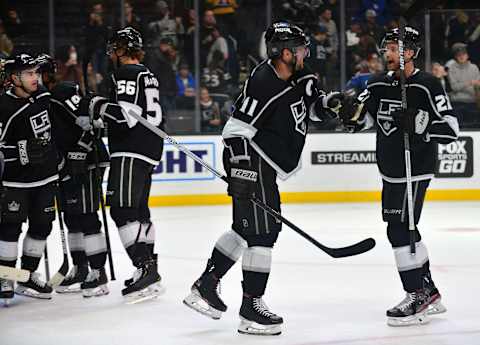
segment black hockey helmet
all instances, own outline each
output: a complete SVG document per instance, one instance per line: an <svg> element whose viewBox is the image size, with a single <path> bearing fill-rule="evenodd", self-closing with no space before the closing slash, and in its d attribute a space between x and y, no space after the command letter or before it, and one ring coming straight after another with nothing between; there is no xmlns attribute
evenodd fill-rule
<svg viewBox="0 0 480 345"><path fill-rule="evenodd" d="M8 58L5 62L4 67L7 78L9 78L12 74L21 72L25 70L37 67L38 63L36 59L31 56L27 54L19 54Z"/></svg>
<svg viewBox="0 0 480 345"><path fill-rule="evenodd" d="M111 55L116 49L123 48L129 53L142 50L143 48L143 42L141 34L135 29L131 27L126 27L122 29L117 31L116 31L112 37L108 40L107 45L107 55Z"/></svg>
<svg viewBox="0 0 480 345"><path fill-rule="evenodd" d="M57 64L54 58L53 58L49 55L45 53L41 53L43 54L38 55L36 59L39 67L40 72L44 73L43 72L51 74L55 74L57 71Z"/></svg>
<svg viewBox="0 0 480 345"><path fill-rule="evenodd" d="M267 30L265 36L265 40L267 48L267 54L269 58L277 58L280 56L283 49L288 49L292 51L296 48L301 46L308 47L309 45L309 40L302 29L298 26L285 21L276 21Z"/></svg>
<svg viewBox="0 0 480 345"><path fill-rule="evenodd" d="M410 26L405 26L404 37L404 46L406 49L410 49L414 51L413 59L417 58L419 53L421 49L420 42L420 34L418 30ZM380 50L383 51L386 49L386 45L391 42L398 42L400 35L400 28L395 28L386 32L383 38L380 46Z"/></svg>

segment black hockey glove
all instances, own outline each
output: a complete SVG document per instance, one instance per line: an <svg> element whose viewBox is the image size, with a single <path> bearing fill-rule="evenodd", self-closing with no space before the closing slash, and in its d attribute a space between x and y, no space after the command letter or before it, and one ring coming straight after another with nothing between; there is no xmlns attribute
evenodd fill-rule
<svg viewBox="0 0 480 345"><path fill-rule="evenodd" d="M34 138L30 139L18 141L17 145L19 153L19 160L21 165L39 165L45 162L52 149L52 144L48 139L42 138Z"/></svg>
<svg viewBox="0 0 480 345"><path fill-rule="evenodd" d="M82 184L86 182L87 174L88 173L86 160L87 158L87 152L75 151L77 152L67 152L67 168L72 180L74 184Z"/></svg>
<svg viewBox="0 0 480 345"><path fill-rule="evenodd" d="M228 179L228 186L227 191L228 195L238 199L243 199L245 200L254 197L255 193L255 185L257 181L258 176L258 172L253 169L247 164L232 164L230 167L230 173Z"/></svg>
<svg viewBox="0 0 480 345"><path fill-rule="evenodd" d="M339 117L345 129L349 132L354 132L358 130L360 126L361 126L359 122L363 120L363 116L365 112L364 108L364 104L360 103L355 97L345 97L342 102L342 105L339 111Z"/></svg>
<svg viewBox="0 0 480 345"><path fill-rule="evenodd" d="M420 109L408 108L404 110L400 108L391 113L394 123L405 132L409 134L423 135L428 126L429 120L429 116L428 112Z"/></svg>

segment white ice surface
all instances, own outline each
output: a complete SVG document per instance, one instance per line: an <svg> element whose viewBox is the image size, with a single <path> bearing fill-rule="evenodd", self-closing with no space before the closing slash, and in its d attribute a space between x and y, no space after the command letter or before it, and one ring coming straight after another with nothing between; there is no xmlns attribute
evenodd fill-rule
<svg viewBox="0 0 480 345"><path fill-rule="evenodd" d="M182 302L192 283L203 270L214 243L220 234L229 228L231 211L229 206L161 208L153 209L152 216L157 228L159 267L167 288L166 294L157 300L135 305L124 305L120 292L124 279L131 276L132 267L121 245L113 222L109 222L117 280L109 284L111 292L107 297L84 299L79 295L55 295L52 301L34 300L17 297L9 308L0 308L0 345L187 345L248 345L252 344L301 345L351 344L400 345L480 345L480 203L467 202L447 203L426 203L419 228L429 251L434 279L442 294L448 313L433 317L429 325L404 328L391 328L386 325L385 310L404 298L391 250L385 234L385 225L380 218L380 207L378 203L354 204L320 204L284 205L282 214L320 241L330 246L349 245L368 237L376 238L377 246L367 254L343 259L332 259L285 226L273 253L273 267L265 298L271 309L285 318L284 331L280 337L257 337L237 334L238 312L241 300L241 264L237 264L222 281L222 295L229 308L219 321L209 319L186 308ZM61 251L58 228L56 223L49 242L51 272L57 269L61 260Z"/></svg>

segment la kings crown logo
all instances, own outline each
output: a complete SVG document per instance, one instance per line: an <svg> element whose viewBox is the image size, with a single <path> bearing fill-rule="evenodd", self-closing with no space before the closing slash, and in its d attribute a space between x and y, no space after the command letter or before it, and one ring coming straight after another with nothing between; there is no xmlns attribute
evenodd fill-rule
<svg viewBox="0 0 480 345"><path fill-rule="evenodd" d="M467 178L473 176L473 139L470 137L459 137L456 141L445 145L440 143L438 146L438 156L437 167L435 176L441 178Z"/></svg>
<svg viewBox="0 0 480 345"><path fill-rule="evenodd" d="M393 118L390 114L394 111L402 107L402 102L398 100L386 99L381 99L379 107L377 113L377 121L379 126L384 134L388 136L394 132L398 129L393 122Z"/></svg>
<svg viewBox="0 0 480 345"><path fill-rule="evenodd" d="M295 130L305 136L307 131L305 119L307 114L306 106L303 97L301 97L301 99L297 102L291 104L290 106L292 114L296 124L295 126Z"/></svg>

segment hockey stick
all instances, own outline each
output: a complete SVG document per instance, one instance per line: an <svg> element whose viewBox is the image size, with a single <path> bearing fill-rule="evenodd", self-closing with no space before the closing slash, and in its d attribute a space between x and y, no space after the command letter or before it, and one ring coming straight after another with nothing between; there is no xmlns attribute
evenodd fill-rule
<svg viewBox="0 0 480 345"><path fill-rule="evenodd" d="M47 281L50 280L50 274L49 259L48 255L47 244L45 243L44 255L44 259L45 271L46 279Z"/></svg>
<svg viewBox="0 0 480 345"><path fill-rule="evenodd" d="M30 278L30 271L7 266L0 265L0 279L13 280L11 281L27 282Z"/></svg>
<svg viewBox="0 0 480 345"><path fill-rule="evenodd" d="M112 281L116 280L113 263L113 257L112 255L110 239L104 200L103 196L102 179L101 169L99 165L98 144L99 139L100 141L101 130L98 131L99 136L98 139L94 132L93 138L95 173L95 188L97 192L99 198L102 218L105 234L108 261L109 263L110 274L110 278ZM84 80L85 92L87 95L89 91L88 74L88 65L90 61L91 56L93 53L87 49L87 53L83 63L83 74Z"/></svg>
<svg viewBox="0 0 480 345"><path fill-rule="evenodd" d="M57 272L52 278L48 280L48 285L54 288L58 286L62 283L66 276L68 272L69 268L68 251L66 242L64 224L62 214L60 201L59 194L60 192L59 185L57 185L56 204L57 212L59 220L61 240L62 245L63 257L63 261L61 266Z"/></svg>
<svg viewBox="0 0 480 345"><path fill-rule="evenodd" d="M251 200L260 208L261 208L271 216L285 224L320 249L332 257L337 258L346 257L360 254L370 250L375 246L375 241L372 237L350 246L341 248L330 248L320 243L295 225L282 216L279 212L270 207L254 196ZM137 120L148 129L171 144L211 172L219 178L228 183L227 177L208 164L184 146L180 144L161 129L152 125L145 119L131 110L127 113Z"/></svg>
<svg viewBox="0 0 480 345"><path fill-rule="evenodd" d="M416 243L413 199L412 185L411 166L410 137L408 133L404 131L404 143L405 165L406 178L407 198L408 222L410 241L410 253L414 256L416 253L416 248L415 241ZM407 104L405 66L404 48L405 26L405 18L400 17L399 26L399 36L398 43L400 59L400 76L401 98L402 111L407 109Z"/></svg>

